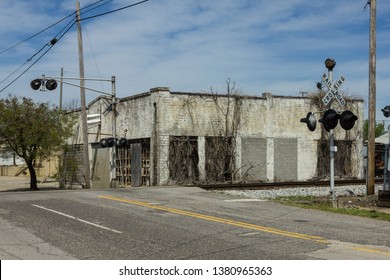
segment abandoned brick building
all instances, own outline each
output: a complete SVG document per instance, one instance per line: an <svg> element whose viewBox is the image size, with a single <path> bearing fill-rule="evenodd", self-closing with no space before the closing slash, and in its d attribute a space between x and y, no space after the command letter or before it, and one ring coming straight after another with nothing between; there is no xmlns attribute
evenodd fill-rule
<svg viewBox="0 0 390 280"><path fill-rule="evenodd" d="M89 147L92 187L109 187L113 180L120 185L128 186L182 184L235 181L249 182L270 181L291 181L308 180L329 174L328 160L329 154L328 135L321 125L317 125L317 129L312 133L300 120L309 112L315 112L318 120L321 107L321 101L310 96L302 97L278 96L266 93L260 97L231 94L221 95L216 94L171 92L169 88L162 87L152 89L146 93L119 99L115 103L117 113L114 118L110 98L105 96L98 97L89 104L87 111L89 116L98 116L98 121L88 125ZM354 128L347 132L338 126L335 130L335 137L338 148L335 160L336 176L363 178L363 159L362 155L363 141L363 100L352 100L347 102L347 107L359 117ZM75 131L75 136L71 141L72 147L65 155L65 159L71 159L77 166L74 173L82 170L82 140L80 120ZM112 136L113 121L116 128L116 137L128 139L126 146L117 148L113 154L112 148L103 148L100 144L100 140ZM82 180L81 174L72 174L73 180ZM65 169L72 169L65 164Z"/></svg>

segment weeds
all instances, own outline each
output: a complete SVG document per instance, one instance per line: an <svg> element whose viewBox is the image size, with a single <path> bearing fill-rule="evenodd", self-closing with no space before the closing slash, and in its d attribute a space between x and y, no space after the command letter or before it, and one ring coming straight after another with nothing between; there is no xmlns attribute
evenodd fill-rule
<svg viewBox="0 0 390 280"><path fill-rule="evenodd" d="M286 205L304 208L330 212L341 214L357 216L375 219L381 220L390 221L390 214L385 213L378 211L374 209L367 208L367 209L360 208L338 207L333 207L333 202L328 198L326 199L313 196L289 196L287 197L280 197L273 199L273 201Z"/></svg>

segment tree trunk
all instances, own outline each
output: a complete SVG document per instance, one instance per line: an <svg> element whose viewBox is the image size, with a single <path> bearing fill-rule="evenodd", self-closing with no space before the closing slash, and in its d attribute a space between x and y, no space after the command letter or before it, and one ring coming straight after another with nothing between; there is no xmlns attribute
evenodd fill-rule
<svg viewBox="0 0 390 280"><path fill-rule="evenodd" d="M35 170L33 164L33 162L28 161L27 164L29 170L30 176L30 190L39 190L37 186L37 179Z"/></svg>

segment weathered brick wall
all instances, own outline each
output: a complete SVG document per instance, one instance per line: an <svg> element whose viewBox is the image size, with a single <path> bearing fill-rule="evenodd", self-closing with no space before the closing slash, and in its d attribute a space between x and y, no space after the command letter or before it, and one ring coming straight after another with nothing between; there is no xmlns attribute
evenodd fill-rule
<svg viewBox="0 0 390 280"><path fill-rule="evenodd" d="M318 142L321 137L322 126L317 122L317 128L314 132L310 132L304 123L299 122L310 111L319 111L310 104L309 98L277 96L268 93L260 97L241 97L239 129L236 136L241 139L251 138L260 140L267 139L266 148L261 157L266 159L266 176L262 174L256 176L272 181L276 180L307 180L316 176ZM175 93L164 92L160 104L160 112L159 116L162 120L159 126L160 133L173 135L206 136L217 136L225 132L225 114L229 105L229 110L233 113L235 105L231 97L230 102L226 96L215 96L207 94ZM363 101L355 101L349 105L353 111L359 118L354 129L348 132L344 131L339 125L335 130L336 139L355 139L354 144L352 175L356 177L362 177L362 148L361 135L363 120ZM253 160L250 150L244 140L236 155L240 175L244 175L246 170L242 167ZM291 161L283 161L283 155L287 155L287 159L291 157ZM232 120L230 115L227 122L231 125ZM253 145L252 150L256 152L257 147ZM290 162L284 167L284 162ZM347 108L338 108L342 111ZM317 114L317 120L321 116Z"/></svg>
<svg viewBox="0 0 390 280"><path fill-rule="evenodd" d="M131 139L150 138L151 148L150 170L152 183L163 184L167 183L169 178L168 160L169 156L169 136L197 136L199 152L199 178L205 178L205 156L204 152L205 142L205 137L226 135L226 132L232 133L230 129L226 130L225 123L231 128L235 111L239 119L236 123L237 129L233 134L237 137L235 156L237 175L244 176L247 170L244 165L252 164L259 167L248 172L253 179L270 181L287 179L300 180L307 180L316 176L318 145L321 135L322 125L317 122L317 129L311 133L300 120L310 111L319 111L313 106L308 98L277 96L267 93L260 97L239 97L239 102L234 98L209 94L183 93L171 93L168 88L156 88L147 93L122 99L117 105L118 115L116 121L116 130L118 137L125 137ZM352 172L355 177L362 177L362 149L363 101L347 102L348 107L359 117L355 127L350 131L346 132L338 126L334 131L336 139L354 139ZM88 114L100 113L102 117L101 125L93 125L89 127L89 142L98 142L102 137L106 137L111 134L112 120L112 114L108 109L110 100L100 99L90 104ZM288 154L289 170L283 175L279 171L285 168L283 158L284 154ZM76 142L81 143L81 125L75 130ZM230 109L230 113L226 119L226 111ZM335 105L336 109L344 110L347 108L339 108ZM318 120L320 116L316 114Z"/></svg>
<svg viewBox="0 0 390 280"><path fill-rule="evenodd" d="M129 139L133 139L150 138L152 133L153 112L153 108L150 94L143 94L138 96L125 98L116 104L117 115L116 116L116 133L118 137L125 137ZM97 142L102 138L112 136L112 125L113 123L111 107L111 98L103 98L89 105L88 114L101 114L101 124L88 125L89 141L92 142ZM78 141L81 141L82 134L80 129Z"/></svg>

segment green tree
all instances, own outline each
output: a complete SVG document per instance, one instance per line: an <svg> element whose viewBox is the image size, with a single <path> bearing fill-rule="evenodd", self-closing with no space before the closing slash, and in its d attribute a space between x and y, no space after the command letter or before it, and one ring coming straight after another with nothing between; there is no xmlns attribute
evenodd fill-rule
<svg viewBox="0 0 390 280"><path fill-rule="evenodd" d="M375 132L375 137L378 137L384 134L385 132L385 127L383 123L381 121L380 123L376 123ZM363 140L366 141L368 140L368 128L369 124L368 120L366 120L364 121L363 134Z"/></svg>
<svg viewBox="0 0 390 280"><path fill-rule="evenodd" d="M13 152L25 161L30 174L30 190L38 190L36 172L34 168L34 161L38 159L46 159L58 153L62 148L66 141L72 134L74 119L71 115L51 106L47 103L35 103L32 99L21 97L10 96L6 99L0 99L0 145L5 148Z"/></svg>

